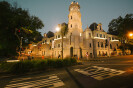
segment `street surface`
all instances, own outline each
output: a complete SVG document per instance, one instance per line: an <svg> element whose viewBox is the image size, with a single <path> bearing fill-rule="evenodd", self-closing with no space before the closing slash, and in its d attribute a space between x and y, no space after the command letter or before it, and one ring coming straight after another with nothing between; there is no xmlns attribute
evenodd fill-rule
<svg viewBox="0 0 133 88"><path fill-rule="evenodd" d="M93 59L86 61L81 61L82 63L82 65L72 66L73 67L63 68L59 69L45 72L37 73L36 74L32 73L24 75L19 76L11 75L4 75L0 77L0 88L133 88L133 55L129 55L127 56L123 56L107 58L99 58L92 60Z"/></svg>

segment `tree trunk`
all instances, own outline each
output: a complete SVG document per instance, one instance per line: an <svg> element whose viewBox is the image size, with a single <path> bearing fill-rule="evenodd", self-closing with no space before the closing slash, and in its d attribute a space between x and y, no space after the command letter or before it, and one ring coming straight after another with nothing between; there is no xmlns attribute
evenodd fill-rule
<svg viewBox="0 0 133 88"><path fill-rule="evenodd" d="M63 58L63 32L62 34L62 60Z"/></svg>

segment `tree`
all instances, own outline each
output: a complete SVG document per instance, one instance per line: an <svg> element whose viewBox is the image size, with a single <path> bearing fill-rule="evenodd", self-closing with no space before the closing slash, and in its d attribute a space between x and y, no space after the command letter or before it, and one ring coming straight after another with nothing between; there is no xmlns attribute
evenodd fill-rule
<svg viewBox="0 0 133 88"><path fill-rule="evenodd" d="M97 29L98 24L96 23L92 23L89 28L93 31Z"/></svg>
<svg viewBox="0 0 133 88"><path fill-rule="evenodd" d="M50 31L47 33L47 37L49 37L47 38L54 37L54 33Z"/></svg>
<svg viewBox="0 0 133 88"><path fill-rule="evenodd" d="M111 34L116 35L120 38L122 39L120 40L129 39L128 33L131 32L133 32L133 14L127 14L123 19L120 15L117 19L114 19L109 23L108 28L109 26L108 33ZM129 49L130 49L133 54L133 48L130 46L133 46L133 45L129 44L128 45L124 43L125 44L121 44L125 47L126 47L130 45ZM125 50L125 48L121 49L124 50Z"/></svg>
<svg viewBox="0 0 133 88"><path fill-rule="evenodd" d="M23 42L22 40L23 44L26 45L26 43L24 41L27 40L30 42L33 41L37 41L35 40L34 40L37 34L38 35L40 36L40 32L39 34L38 29L40 29L44 26L42 22L38 17L34 16L30 16L29 12L27 11L29 10L25 10L21 8L18 8L15 6L10 5L8 2L4 1L0 2L0 56L12 56L16 55L16 52L19 51L20 45L21 41L20 43L20 38L23 37Z"/></svg>
<svg viewBox="0 0 133 88"><path fill-rule="evenodd" d="M133 24L132 26L133 22L133 14L127 14L123 19L120 15L117 19L114 19L109 23L108 28L109 26L108 33L111 34L116 35L120 37L127 37L127 33L130 31L133 31Z"/></svg>

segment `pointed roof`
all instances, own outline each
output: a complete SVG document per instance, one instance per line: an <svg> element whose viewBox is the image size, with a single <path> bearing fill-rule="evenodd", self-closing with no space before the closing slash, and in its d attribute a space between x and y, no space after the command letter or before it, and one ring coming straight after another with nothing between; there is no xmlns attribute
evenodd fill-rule
<svg viewBox="0 0 133 88"><path fill-rule="evenodd" d="M87 24L87 29L86 27L85 31L91 31L91 30L88 26Z"/></svg>

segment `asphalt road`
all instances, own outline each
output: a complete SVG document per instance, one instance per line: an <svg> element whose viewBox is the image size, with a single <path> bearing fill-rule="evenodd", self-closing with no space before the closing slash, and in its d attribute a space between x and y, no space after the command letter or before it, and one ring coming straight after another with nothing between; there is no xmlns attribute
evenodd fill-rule
<svg viewBox="0 0 133 88"><path fill-rule="evenodd" d="M4 75L0 77L0 88L133 88L133 56L119 56L121 57L102 58L97 59L93 60L85 61L81 61L82 63L82 65L72 66L74 67L63 68L45 72L37 73L30 73L23 75Z"/></svg>
<svg viewBox="0 0 133 88"><path fill-rule="evenodd" d="M73 75L74 75L76 80L81 84L83 88L133 88L133 56L129 55L131 56L124 56L108 58L101 59L103 58L94 61L90 60L92 61L85 61L84 60L83 65L79 66L74 66L76 67L69 68L69 72L70 70Z"/></svg>

